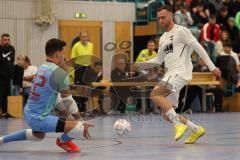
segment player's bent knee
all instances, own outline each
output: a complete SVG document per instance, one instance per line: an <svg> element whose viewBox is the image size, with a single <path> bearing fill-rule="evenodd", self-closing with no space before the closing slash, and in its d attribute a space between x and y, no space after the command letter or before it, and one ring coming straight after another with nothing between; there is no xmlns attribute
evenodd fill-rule
<svg viewBox="0 0 240 160"><path fill-rule="evenodd" d="M39 132L33 132L32 129L27 129L26 132L26 139L32 141L40 141L45 138L45 133Z"/></svg>
<svg viewBox="0 0 240 160"><path fill-rule="evenodd" d="M157 89L153 89L150 94L150 98L153 99L157 97L167 97L171 92L169 90L160 88L155 88Z"/></svg>
<svg viewBox="0 0 240 160"><path fill-rule="evenodd" d="M150 98L153 98L157 96L158 88L154 88L151 92L150 94Z"/></svg>

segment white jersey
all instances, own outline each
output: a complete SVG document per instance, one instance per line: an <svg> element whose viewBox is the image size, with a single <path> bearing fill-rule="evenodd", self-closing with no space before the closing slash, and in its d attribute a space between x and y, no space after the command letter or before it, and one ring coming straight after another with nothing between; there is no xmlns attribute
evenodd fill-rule
<svg viewBox="0 0 240 160"><path fill-rule="evenodd" d="M192 71L193 67L191 59L191 55L193 51L193 48L200 56L205 62L211 71L215 69L216 68L205 51L198 42L197 40L192 34L189 29L186 28L182 26L174 24L174 27L168 32L166 32L160 37L159 44L158 56L155 58L145 62L145 64L141 63L139 68L145 69L143 68L148 68L152 65L147 65L146 63L158 64L162 64L164 61L164 64L167 70L164 76L168 77L169 76L173 75L177 75L181 77L182 79L187 80L191 80L192 78Z"/></svg>
<svg viewBox="0 0 240 160"><path fill-rule="evenodd" d="M192 79L192 72L193 66L191 60L191 55L193 51L193 50L190 46L191 43L196 40L194 36L192 36L191 32L186 28L182 26L178 25L175 24L173 28L169 32L165 32L160 38L159 45L159 50L160 54L164 54L164 64L167 70L167 71L164 76L169 76L174 74L178 74L182 79L188 80ZM190 36L187 35L191 34Z"/></svg>

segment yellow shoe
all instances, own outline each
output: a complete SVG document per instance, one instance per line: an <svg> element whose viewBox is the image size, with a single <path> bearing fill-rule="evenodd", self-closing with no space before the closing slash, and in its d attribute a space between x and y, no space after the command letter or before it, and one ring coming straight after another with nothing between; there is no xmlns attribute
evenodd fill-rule
<svg viewBox="0 0 240 160"><path fill-rule="evenodd" d="M203 127L199 126L199 130L196 132L192 132L192 134L185 140L185 144L192 144L196 142L199 138L205 134L205 129Z"/></svg>
<svg viewBox="0 0 240 160"><path fill-rule="evenodd" d="M187 126L183 124L179 124L175 125L175 141L178 141L184 134L187 130Z"/></svg>

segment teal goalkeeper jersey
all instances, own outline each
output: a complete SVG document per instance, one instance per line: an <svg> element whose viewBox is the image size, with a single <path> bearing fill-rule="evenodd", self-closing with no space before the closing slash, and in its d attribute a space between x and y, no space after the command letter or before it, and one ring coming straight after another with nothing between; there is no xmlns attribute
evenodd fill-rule
<svg viewBox="0 0 240 160"><path fill-rule="evenodd" d="M65 90L69 89L69 82L67 73L62 69L58 67L55 63L49 62L45 62L44 64L40 66L34 79L34 82L32 86L26 106L26 111L30 113L33 118L37 118L44 119L52 110L55 105L58 93L63 90Z"/></svg>

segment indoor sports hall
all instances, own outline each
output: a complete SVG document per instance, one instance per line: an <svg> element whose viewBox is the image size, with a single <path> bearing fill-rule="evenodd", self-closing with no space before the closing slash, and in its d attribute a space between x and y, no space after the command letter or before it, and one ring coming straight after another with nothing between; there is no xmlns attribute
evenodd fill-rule
<svg viewBox="0 0 240 160"><path fill-rule="evenodd" d="M161 160L204 160L208 159L219 160L238 160L240 156L240 49L240 0L0 0L0 156L0 160L32 159L65 160L94 160L98 159L107 160Z"/></svg>

